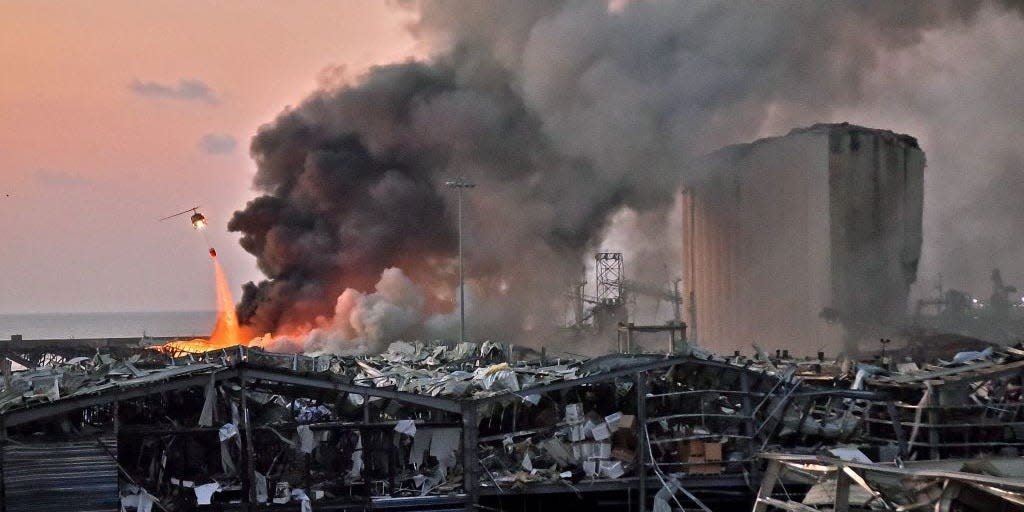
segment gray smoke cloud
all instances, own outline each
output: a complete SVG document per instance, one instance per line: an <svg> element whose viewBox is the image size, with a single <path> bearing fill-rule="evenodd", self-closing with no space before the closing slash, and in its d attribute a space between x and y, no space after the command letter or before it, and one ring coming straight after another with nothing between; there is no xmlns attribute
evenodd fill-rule
<svg viewBox="0 0 1024 512"><path fill-rule="evenodd" d="M913 114L890 128L917 134L930 158L929 181L951 164L930 142L949 125L976 129L965 137L980 140L979 124L957 122L955 109L941 107L954 91L930 90L920 96L920 83L942 78L945 70L916 65L907 73L903 62L949 38L992 39L985 31L994 22L1020 40L1020 4L973 1L865 2L615 2L612 6L592 1L429 1L403 3L421 14L411 31L439 51L429 60L377 67L351 85L327 85L259 130L250 147L258 167L255 186L264 194L236 213L228 228L242 234L241 245L254 256L268 280L245 285L239 317L260 331L295 332L332 325L342 294L373 303L359 330L329 329L333 340L451 334L452 322L440 320L454 308L455 195L444 187L444 179L464 174L479 185L467 193L467 273L474 309L471 335L540 344L567 285L576 279L587 254L609 240L641 247L630 266L677 275L678 261L658 243L678 234L670 214L678 184L696 157L726 144L842 116L871 125L891 119L894 105ZM997 80L1022 85L1020 49L999 46L997 59L1014 69L964 78L980 82L975 99L991 105L985 86L1006 92L995 97L1010 102L1014 88ZM984 170L1003 201L1012 201L1020 154L1016 149L1003 149L997 168ZM423 299L413 304L378 289L393 266L414 286L397 287ZM1011 211L980 206L967 214L975 218L1024 216L1017 203ZM998 116L1003 130L1020 132L1019 101ZM624 225L643 226L625 238L609 228L617 214ZM1020 243L1007 242L1004 252L1022 255Z"/></svg>
<svg viewBox="0 0 1024 512"><path fill-rule="evenodd" d="M198 142L198 147L205 153L213 155L226 154L232 153L235 149L237 145L236 139L231 135L224 133L209 133L202 136Z"/></svg>
<svg viewBox="0 0 1024 512"><path fill-rule="evenodd" d="M924 43L887 56L881 67L889 72L875 72L871 78L872 101L858 110L842 114L852 119L875 119L880 123L898 126L918 137L928 156L925 187L924 245L918 285L918 295L932 295L940 273L945 288L955 287L986 299L991 290L990 272L998 266L1009 283L1021 288L1024 283L1024 241L1013 233L1024 223L1024 209L1020 198L1024 192L1024 150L1018 141L1024 130L1024 106L1013 93L1024 84L1024 47L1016 43L1024 34L1024 23L1019 16L994 8L983 11L971 29L927 33Z"/></svg>

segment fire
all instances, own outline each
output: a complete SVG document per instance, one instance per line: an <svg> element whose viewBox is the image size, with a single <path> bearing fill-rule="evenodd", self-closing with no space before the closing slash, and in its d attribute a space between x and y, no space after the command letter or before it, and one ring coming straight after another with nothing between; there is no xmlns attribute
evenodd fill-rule
<svg viewBox="0 0 1024 512"><path fill-rule="evenodd" d="M171 342L161 346L158 350L173 352L201 352L238 345L248 345L250 337L245 334L239 324L230 287L223 269L217 257L211 252L215 275L217 311L216 323L210 337L206 339L199 338L191 340L183 340Z"/></svg>
<svg viewBox="0 0 1024 512"><path fill-rule="evenodd" d="M216 256L212 257L215 273L218 312L217 321L209 342L219 348L225 346L231 346L244 343L240 336L240 331L233 298L226 276Z"/></svg>

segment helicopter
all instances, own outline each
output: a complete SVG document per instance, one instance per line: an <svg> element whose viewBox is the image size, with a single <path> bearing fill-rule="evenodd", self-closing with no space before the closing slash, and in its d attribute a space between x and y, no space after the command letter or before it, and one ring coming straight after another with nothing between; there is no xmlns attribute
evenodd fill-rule
<svg viewBox="0 0 1024 512"><path fill-rule="evenodd" d="M194 229L199 230L206 228L208 224L205 216L198 212L198 206L160 219L161 222L173 218L192 212L193 214L190 219L190 221Z"/></svg>
<svg viewBox="0 0 1024 512"><path fill-rule="evenodd" d="M187 214L192 211L190 221L194 229L198 231L203 231L208 226L208 222L206 218L203 214L198 212L198 206L160 219L161 222ZM216 258L217 254L216 250L211 246L208 251L211 257Z"/></svg>

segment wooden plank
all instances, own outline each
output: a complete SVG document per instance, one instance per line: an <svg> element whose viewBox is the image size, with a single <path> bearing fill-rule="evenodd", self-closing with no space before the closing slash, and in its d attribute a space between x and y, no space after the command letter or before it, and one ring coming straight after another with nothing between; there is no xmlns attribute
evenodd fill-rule
<svg viewBox="0 0 1024 512"><path fill-rule="evenodd" d="M834 502L833 506L834 512L849 512L849 507L850 485L852 484L852 480L846 472L842 471L837 471L836 486Z"/></svg>
<svg viewBox="0 0 1024 512"><path fill-rule="evenodd" d="M782 465L780 461L772 459L769 463L764 474L762 476L761 484L759 488L753 512L767 512L769 503L773 505L771 495L777 481L781 473Z"/></svg>
<svg viewBox="0 0 1024 512"><path fill-rule="evenodd" d="M766 510L768 505L793 512L821 512L820 510L794 501L785 501L776 499L769 497L764 498L759 498L758 502L755 506L755 511L758 510L756 506L764 504Z"/></svg>

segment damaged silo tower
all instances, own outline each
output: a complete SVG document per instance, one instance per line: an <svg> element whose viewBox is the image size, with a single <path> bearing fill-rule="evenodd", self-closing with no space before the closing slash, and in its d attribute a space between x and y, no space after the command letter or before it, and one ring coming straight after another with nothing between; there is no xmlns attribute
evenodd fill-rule
<svg viewBox="0 0 1024 512"><path fill-rule="evenodd" d="M747 348L753 341L771 347L788 347L807 353L820 349L856 351L856 343L903 323L910 284L915 280L921 245L924 154L913 137L844 123L814 125L782 136L724 148L703 159L701 176L686 183L683 199L683 260L688 322L697 340L718 350Z"/></svg>

